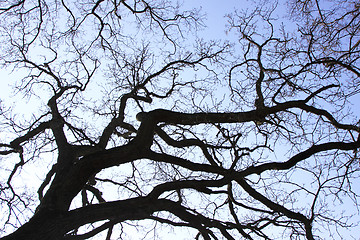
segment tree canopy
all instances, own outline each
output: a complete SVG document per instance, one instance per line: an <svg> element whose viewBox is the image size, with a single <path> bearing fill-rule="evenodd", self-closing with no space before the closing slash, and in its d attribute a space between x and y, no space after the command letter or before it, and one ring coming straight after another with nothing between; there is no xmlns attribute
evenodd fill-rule
<svg viewBox="0 0 360 240"><path fill-rule="evenodd" d="M1 239L129 239L136 229L136 239L163 239L169 231L180 232L179 238L208 239L346 239L358 237L354 231L359 221L359 180L360 114L359 110L360 2L347 0L263 1L244 7L240 3L237 9L227 14L224 35L217 39L201 38L200 30L206 28L204 12L185 3L166 0L12 0L0 2L0 63L6 78L1 80L2 89L11 84L11 91L0 98L0 173Z"/></svg>

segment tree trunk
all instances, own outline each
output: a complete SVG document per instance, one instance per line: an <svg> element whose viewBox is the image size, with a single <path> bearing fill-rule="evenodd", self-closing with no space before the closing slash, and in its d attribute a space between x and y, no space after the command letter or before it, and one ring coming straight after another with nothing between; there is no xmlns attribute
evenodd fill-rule
<svg viewBox="0 0 360 240"><path fill-rule="evenodd" d="M3 240L18 240L22 239L31 240L58 240L63 239L65 232L64 225L60 218L54 214L45 214L40 214L42 215L37 214L21 227L11 234L0 239Z"/></svg>

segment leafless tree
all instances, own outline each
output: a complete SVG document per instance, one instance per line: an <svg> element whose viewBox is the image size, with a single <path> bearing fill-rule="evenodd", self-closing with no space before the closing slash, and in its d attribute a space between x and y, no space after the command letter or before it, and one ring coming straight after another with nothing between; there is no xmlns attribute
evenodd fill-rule
<svg viewBox="0 0 360 240"><path fill-rule="evenodd" d="M3 239L129 239L129 229L135 228L145 240L151 232L161 238L163 228L189 229L187 233L195 239L331 239L349 238L358 218L359 182L359 113L354 105L359 94L360 4L355 1L338 0L326 2L315 0L257 4L255 9L244 11L240 9L228 15L228 33L236 40L232 43L199 40L192 36L193 31L202 27L202 14L195 10L185 11L180 4L165 0L90 0L70 1L62 0L42 1L14 0L0 2L1 66L12 73L1 84L12 82L14 104L3 96L0 104L1 124L0 155L0 202ZM281 12L289 12L284 25Z"/></svg>

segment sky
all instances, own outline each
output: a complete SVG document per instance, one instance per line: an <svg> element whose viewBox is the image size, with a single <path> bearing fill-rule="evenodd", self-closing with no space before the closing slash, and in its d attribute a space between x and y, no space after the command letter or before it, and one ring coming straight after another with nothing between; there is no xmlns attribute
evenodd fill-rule
<svg viewBox="0 0 360 240"><path fill-rule="evenodd" d="M188 6L197 7L201 7L202 11L206 12L207 18L205 21L205 24L210 27L198 33L198 35L206 38L213 39L222 39L232 37L225 34L225 26L227 21L224 17L226 14L231 13L234 9L239 8L243 8L247 6L247 4L252 4L248 1L234 0L225 0L221 1L215 0L184 0L184 9ZM10 89L5 83L4 85L4 80L7 81L10 77L4 70L0 70L0 81L3 81L1 84L0 93L1 98L8 98L6 96L13 93L8 89ZM174 234L170 231L167 237L171 236L170 238L174 240L177 239L184 239L184 235L178 235ZM29 103L25 105L17 106L21 109L26 109L33 104ZM358 103L358 99L353 98L354 104ZM138 238L134 232L133 239ZM357 108L360 117L360 108ZM16 105L16 102L13 103Z"/></svg>

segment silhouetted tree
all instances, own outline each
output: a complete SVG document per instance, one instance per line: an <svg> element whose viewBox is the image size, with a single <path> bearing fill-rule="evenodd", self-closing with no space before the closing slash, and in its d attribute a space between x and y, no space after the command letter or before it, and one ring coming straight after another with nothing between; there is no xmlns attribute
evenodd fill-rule
<svg viewBox="0 0 360 240"><path fill-rule="evenodd" d="M1 123L0 196L3 239L87 239L93 237L107 239L127 239L133 226L145 239L149 231L160 232L166 227L176 230L188 228L190 237L197 239L326 239L350 236L358 215L359 187L353 184L359 179L359 113L354 105L360 89L359 51L360 5L357 1L338 0L326 2L315 0L281 2L280 12L274 3L263 3L248 11L238 10L228 16L228 33L235 42L197 40L192 33L202 26L201 13L195 10L185 11L182 6L166 0L62 0L42 1L14 0L0 2L1 64L10 74L1 84L12 84L14 105L3 95L0 104ZM282 19L281 11L290 13Z"/></svg>

